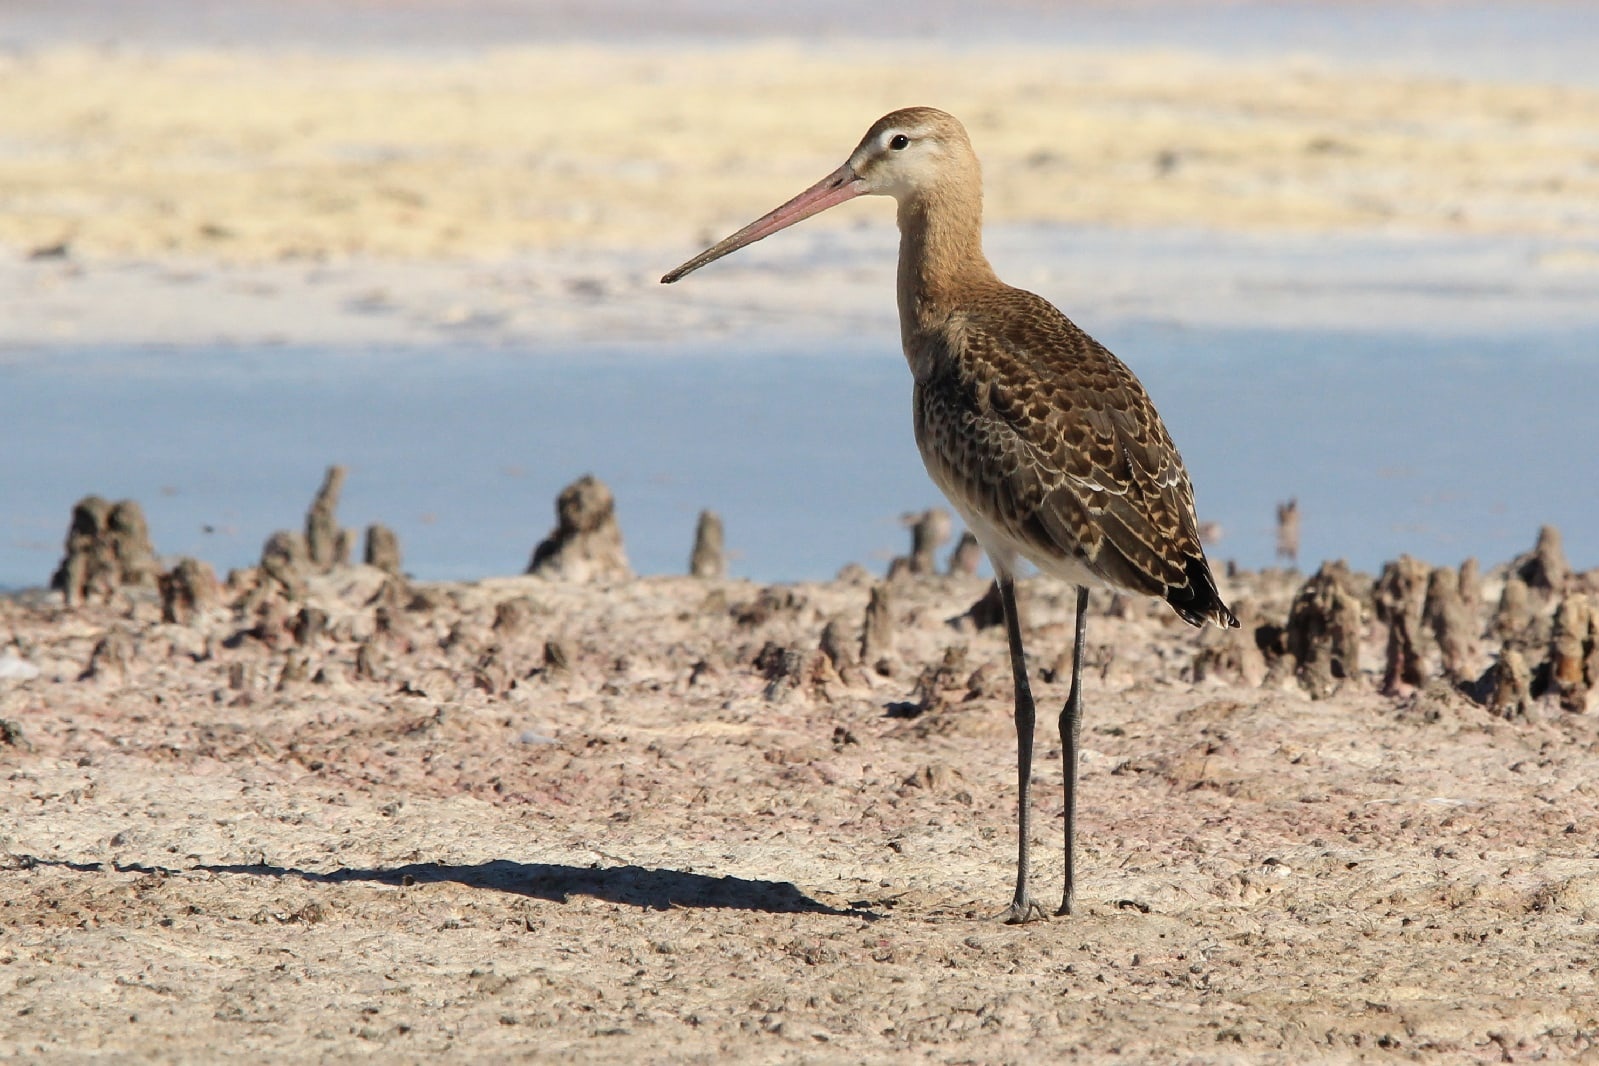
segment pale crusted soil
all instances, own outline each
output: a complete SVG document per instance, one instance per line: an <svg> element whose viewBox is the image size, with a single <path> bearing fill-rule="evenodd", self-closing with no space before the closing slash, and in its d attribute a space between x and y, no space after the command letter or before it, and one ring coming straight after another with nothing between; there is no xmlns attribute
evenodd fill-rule
<svg viewBox="0 0 1599 1066"><path fill-rule="evenodd" d="M591 590L517 578L431 589L375 635L378 574L358 569L318 580L311 596L330 612L330 634L298 649L280 625L218 611L187 627L159 623L154 603L78 609L0 601L0 639L43 670L34 680L0 682L5 862L0 868L0 1050L14 1058L206 1060L229 1048L278 1059L693 1061L1026 1061L1122 1057L1137 1061L1521 1061L1589 1055L1599 1024L1595 726L1589 717L1546 712L1509 724L1436 687L1399 701L1375 695L1370 679L1316 703L1293 689L1188 681L1197 637L1151 607L1113 617L1095 600L1083 782L1081 915L1018 928L998 923L1012 880L1014 792L1008 675L1001 636L948 623L983 591L976 579L918 579L892 586L899 639L888 669L833 674L811 653L831 617L857 636L869 587L844 581L768 592L746 584L650 578ZM1045 899L1059 891L1059 750L1048 721L1042 729L1037 872ZM1035 665L1051 671L1070 638L1068 590L1038 580L1027 587ZM1241 575L1231 590L1270 618L1284 613L1293 580ZM103 653L94 678L82 677L96 643L116 629L129 634L129 665ZM963 648L921 692L928 707L914 714L918 675ZM1040 701L1056 706L1066 681L1051 674ZM785 649L800 672L767 679ZM494 631L495 605L526 597Z"/></svg>

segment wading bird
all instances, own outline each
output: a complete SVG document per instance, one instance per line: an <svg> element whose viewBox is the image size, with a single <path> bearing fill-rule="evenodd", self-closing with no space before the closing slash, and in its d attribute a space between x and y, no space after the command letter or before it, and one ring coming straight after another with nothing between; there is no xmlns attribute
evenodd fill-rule
<svg viewBox="0 0 1599 1066"><path fill-rule="evenodd" d="M665 275L668 284L729 253L822 211L866 193L895 198L900 238L897 289L903 348L914 379L915 437L927 470L991 559L1002 601L1015 684L1015 722L1018 735L1018 861L1015 893L1006 920L1023 923L1046 915L1029 891L1029 797L1035 716L1013 583L1019 557L1078 587L1071 687L1060 717L1065 781L1065 885L1059 914L1071 914L1075 903L1074 831L1088 591L1096 587L1162 598L1189 624L1239 625L1218 591L1201 545L1189 477L1164 425L1139 381L1125 365L1046 300L1000 282L981 249L981 170L963 125L942 110L920 107L896 110L875 122L843 165L806 191Z"/></svg>

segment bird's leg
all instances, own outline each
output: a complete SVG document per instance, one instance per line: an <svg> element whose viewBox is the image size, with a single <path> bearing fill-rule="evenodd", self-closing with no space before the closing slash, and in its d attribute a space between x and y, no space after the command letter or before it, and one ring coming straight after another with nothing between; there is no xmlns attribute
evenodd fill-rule
<svg viewBox="0 0 1599 1066"><path fill-rule="evenodd" d="M1075 899L1074 837L1076 805L1076 782L1078 770L1082 708L1082 670L1086 631L1086 617L1088 602L1088 588L1079 586L1072 663L1072 680L1067 700L1060 715L1059 724L1063 747L1064 779L1064 835L1065 883L1062 902L1057 914L1069 915L1073 912Z"/></svg>
<svg viewBox="0 0 1599 1066"><path fill-rule="evenodd" d="M1013 578L1007 573L996 578L1000 593L1007 629L1010 656L1013 669L1015 694L1015 722L1018 740L1018 852L1016 890L1006 918L1009 924L1019 924L1046 917L1044 908L1032 900L1028 890L1030 817L1029 789L1031 780L1035 717L1035 707L1029 685Z"/></svg>

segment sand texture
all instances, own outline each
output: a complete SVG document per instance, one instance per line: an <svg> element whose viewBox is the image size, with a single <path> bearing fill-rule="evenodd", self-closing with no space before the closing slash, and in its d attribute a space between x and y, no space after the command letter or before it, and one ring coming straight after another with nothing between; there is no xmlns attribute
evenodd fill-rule
<svg viewBox="0 0 1599 1066"><path fill-rule="evenodd" d="M7 812L0 877L0 1054L206 1060L223 1046L283 1060L389 1059L582 1061L1035 1061L1076 1055L1213 1062L1564 1060L1594 1048L1599 753L1593 715L1563 711L1550 696L1497 717L1441 680L1438 649L1418 641L1424 680L1379 695L1387 628L1373 620L1370 578L1352 578L1360 670L1312 696L1287 660L1251 650L1287 617L1299 576L1237 574L1226 585L1246 629L1199 637L1161 606L1094 599L1088 658L1079 916L1015 928L1000 923L1014 864L1011 693L1002 633L960 618L985 587L972 577L905 576L883 585L892 633L859 658L871 578L767 588L719 580L648 578L580 586L527 577L411 588L368 566L309 575L293 601L244 575L182 624L163 622L155 593L129 590L67 610L55 594L0 603L0 637L38 676L0 681L0 791ZM1023 590L1042 707L1064 698L1072 590L1039 578ZM1059 747L1045 711L1035 850L1041 895L1059 893ZM1547 642L1552 606L1534 598L1522 640ZM1489 575L1469 629L1487 628L1504 570Z"/></svg>

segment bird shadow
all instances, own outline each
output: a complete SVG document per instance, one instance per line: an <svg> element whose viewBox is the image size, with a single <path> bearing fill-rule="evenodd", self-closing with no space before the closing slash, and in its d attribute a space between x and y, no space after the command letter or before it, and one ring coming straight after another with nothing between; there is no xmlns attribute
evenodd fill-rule
<svg viewBox="0 0 1599 1066"><path fill-rule="evenodd" d="M21 867L54 866L84 872L118 872L174 876L197 872L300 880L321 884L373 883L401 887L452 882L474 889L500 892L564 903L579 895L647 910L698 909L728 909L777 914L813 914L872 919L883 917L871 909L871 901L855 901L841 909L804 895L794 884L629 865L602 867L495 860L468 866L421 862L383 868L345 868L324 872L268 864L203 864L174 868L136 863L87 863L15 855Z"/></svg>

